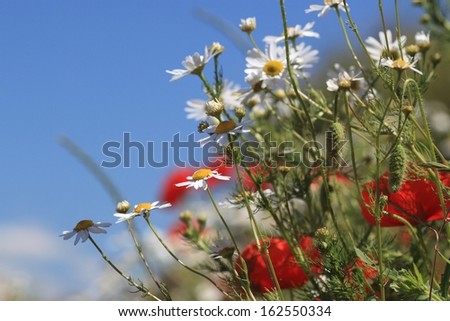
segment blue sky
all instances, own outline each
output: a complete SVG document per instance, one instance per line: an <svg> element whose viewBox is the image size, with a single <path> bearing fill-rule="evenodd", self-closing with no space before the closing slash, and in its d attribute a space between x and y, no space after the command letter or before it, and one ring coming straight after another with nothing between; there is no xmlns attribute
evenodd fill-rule
<svg viewBox="0 0 450 321"><path fill-rule="evenodd" d="M225 77L243 85L245 61L242 51L220 31L204 21L205 12L227 23L241 36L238 27L241 18L256 16L258 28L254 35L258 42L266 35L278 35L282 31L278 1L136 0L40 0L0 0L0 131L2 155L0 171L1 216L0 239L0 281L6 279L23 284L46 284L47 290L29 296L36 299L69 298L80 289L79 281L86 277L86 272L99 273L104 267L89 245L75 246L58 238L58 234L85 218L112 222L115 203L94 176L57 142L62 136L69 137L99 164L105 159L101 146L108 141L121 141L124 132L130 132L133 140L144 142L153 141L157 147L163 141L169 141L179 131L182 138L195 131L197 123L186 119L183 109L187 99L203 98L199 81L193 77L187 77L175 82L169 82L170 76L164 70L180 68L183 58L217 41L226 47L221 59ZM289 25L316 21L315 31L320 32L321 40L312 39L307 42L320 51L319 68L329 68L338 58L335 53L344 49L341 33L334 13L318 19L315 14L304 15L304 11L309 5L320 1L286 0ZM132 159L131 168L106 169L106 173L131 203L157 200L160 183L172 168L137 168L137 158ZM359 28L366 38L379 30L377 0L364 1L348 1ZM408 1L401 1L403 21L415 24L421 12L411 7ZM155 218L157 224L163 226L167 219L177 217L176 210ZM391 1L386 1L389 25L393 26ZM110 233L118 230L119 226L113 226Z"/></svg>

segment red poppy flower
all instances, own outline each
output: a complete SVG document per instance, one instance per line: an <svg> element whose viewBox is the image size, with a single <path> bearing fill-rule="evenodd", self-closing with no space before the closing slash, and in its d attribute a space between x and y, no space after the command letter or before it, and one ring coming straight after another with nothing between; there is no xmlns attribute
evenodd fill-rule
<svg viewBox="0 0 450 321"><path fill-rule="evenodd" d="M362 285L357 283L354 278L355 269L360 269L363 273L366 280L369 284L373 282L378 276L378 271L374 267L367 265L361 258L356 258L355 262L349 265L345 270L345 276L348 283L353 287L357 288ZM357 293L360 291L355 291L354 295L354 299L359 300L364 300L364 293ZM368 295L374 295L372 294L378 295L374 293L370 286L364 286L365 292Z"/></svg>
<svg viewBox="0 0 450 321"><path fill-rule="evenodd" d="M334 173L336 174L331 174L328 176L328 180L330 184L335 185L339 184L341 185L350 186L353 182L343 174L339 173ZM312 181L310 187L312 191L318 191L322 185L323 181L323 177L320 175Z"/></svg>
<svg viewBox="0 0 450 321"><path fill-rule="evenodd" d="M297 262L286 240L279 238L273 237L265 240L268 244L268 252L274 268L279 284L282 289L301 287L308 281L307 275ZM242 257L245 261L248 269L249 278L252 286L257 292L264 293L273 290L275 287L272 282L270 273L263 258L258 250L256 243L252 243L247 246L242 253ZM306 255L314 263L319 263L320 259L318 251L314 248L310 237L301 238L300 244ZM311 270L315 272L320 270L318 266ZM236 267L237 271L241 272L241 268L238 264Z"/></svg>
<svg viewBox="0 0 450 321"><path fill-rule="evenodd" d="M419 224L421 222L427 222L437 220L442 220L444 217L440 204L436 184L430 180L420 177L416 174L410 174L397 192L393 193L389 190L388 173L385 173L379 180L380 193L388 197L388 201L387 205L384 209L388 213L397 215L403 218L413 225ZM373 214L365 205L373 207L373 204L376 192L376 180L363 185L362 196L364 203L360 202L363 217L372 225L376 224L375 219ZM403 223L394 217L384 214L381 218L381 226L386 227L403 225ZM438 175L444 186L450 187L450 173L443 172ZM446 205L447 209L450 205L450 199L446 199Z"/></svg>
<svg viewBox="0 0 450 321"><path fill-rule="evenodd" d="M261 186L262 190L268 189L272 189L272 185L268 182L269 174L267 170L261 165L258 165L247 168L250 173L250 176L244 168L241 168L240 171L244 188L249 191L256 191L258 190L252 178L253 177L257 181L261 181Z"/></svg>
<svg viewBox="0 0 450 321"><path fill-rule="evenodd" d="M352 275L354 272L354 268L356 267L362 270L367 281L372 281L377 277L378 273L376 269L372 267L367 265L364 261L359 258L356 258L355 263L347 267L346 272L346 278L350 281L354 280L353 279Z"/></svg>

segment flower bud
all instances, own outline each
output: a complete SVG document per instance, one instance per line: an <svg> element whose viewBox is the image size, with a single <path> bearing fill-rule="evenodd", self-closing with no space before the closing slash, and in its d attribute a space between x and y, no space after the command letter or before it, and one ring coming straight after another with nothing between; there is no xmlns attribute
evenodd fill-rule
<svg viewBox="0 0 450 321"><path fill-rule="evenodd" d="M435 67L441 62L442 58L441 54L439 53L434 53L431 57L431 61L433 65L433 67Z"/></svg>
<svg viewBox="0 0 450 321"><path fill-rule="evenodd" d="M181 221L189 226L189 225L191 222L193 215L191 211L182 211L179 216L180 221Z"/></svg>
<svg viewBox="0 0 450 321"><path fill-rule="evenodd" d="M125 200L118 202L116 208L116 212L119 213L123 214L127 213L131 206L129 202Z"/></svg>
<svg viewBox="0 0 450 321"><path fill-rule="evenodd" d="M392 192L396 192L400 189L403 182L405 170L406 170L406 156L404 148L401 144L397 144L394 148L391 154L389 164L389 186Z"/></svg>
<svg viewBox="0 0 450 321"><path fill-rule="evenodd" d="M401 107L401 111L407 116L408 115L414 110L414 106L410 105L405 105Z"/></svg>
<svg viewBox="0 0 450 321"><path fill-rule="evenodd" d="M218 42L214 42L209 48L211 55L215 56L219 55L224 51L224 47L219 43Z"/></svg>
<svg viewBox="0 0 450 321"><path fill-rule="evenodd" d="M416 33L415 38L415 42L418 47L419 47L420 51L420 52L424 53L428 51L429 50L431 46L430 41L430 33L426 33L423 31Z"/></svg>
<svg viewBox="0 0 450 321"><path fill-rule="evenodd" d="M239 26L242 32L250 33L256 29L256 18L254 17L248 17L250 18L242 19L241 18L241 22Z"/></svg>
<svg viewBox="0 0 450 321"><path fill-rule="evenodd" d="M429 23L431 19L430 15L426 14L425 14L421 16L419 22L420 20L420 23L425 25Z"/></svg>
<svg viewBox="0 0 450 321"><path fill-rule="evenodd" d="M241 107L237 107L234 109L234 113L237 118L238 118L239 122L241 121L244 116L245 118L246 112L245 108Z"/></svg>
<svg viewBox="0 0 450 321"><path fill-rule="evenodd" d="M283 177L287 175L291 170L291 167L285 166L278 166L277 168L278 172L280 172L281 173Z"/></svg>
<svg viewBox="0 0 450 321"><path fill-rule="evenodd" d="M200 215L197 219L197 221L199 225L199 231L200 233L203 232L206 226L207 218L205 215Z"/></svg>
<svg viewBox="0 0 450 321"><path fill-rule="evenodd" d="M203 133L203 131L207 129L209 126L208 122L207 121L204 121L200 122L197 129L199 133Z"/></svg>
<svg viewBox="0 0 450 321"><path fill-rule="evenodd" d="M405 50L407 54L413 57L418 53L420 52L420 50L419 46L415 44L411 44L411 45L406 46Z"/></svg>
<svg viewBox="0 0 450 321"><path fill-rule="evenodd" d="M326 133L326 166L339 167L339 161L342 156L342 147L345 140L345 131L343 126L340 122L336 122L331 125L329 129Z"/></svg>
<svg viewBox="0 0 450 321"><path fill-rule="evenodd" d="M205 106L206 114L213 117L220 118L220 116L224 109L224 104L220 101L216 99L215 99L208 101Z"/></svg>

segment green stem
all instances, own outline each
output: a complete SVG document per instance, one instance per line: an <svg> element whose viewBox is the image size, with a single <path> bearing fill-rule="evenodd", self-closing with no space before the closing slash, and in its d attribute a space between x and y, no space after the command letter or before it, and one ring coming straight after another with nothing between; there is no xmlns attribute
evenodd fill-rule
<svg viewBox="0 0 450 321"><path fill-rule="evenodd" d="M290 57L289 43L287 38L288 32L286 12L284 0L279 0L281 12L283 25L283 29L285 37L284 41L286 50L286 59L287 69L295 95L298 100L299 101L306 119L310 134L316 151L321 151L317 141L315 132L315 128L310 114L307 106L301 96L300 91L298 87L297 81L291 66ZM329 211L334 225L337 233L343 243L344 249L348 250L345 243L337 222L335 214L331 203L330 194L330 190L328 182L327 175L326 170L325 172L323 161L321 161L320 168L321 175L323 179L327 202L327 207ZM316 153L315 158L319 161L321 157Z"/></svg>
<svg viewBox="0 0 450 321"><path fill-rule="evenodd" d="M368 58L372 66L376 71L377 67L377 66L371 57L367 49L366 45L361 36L358 29L351 16L346 1L347 0L343 0L344 6L345 4L345 9L348 21L352 30L355 34L360 44Z"/></svg>
<svg viewBox="0 0 450 321"><path fill-rule="evenodd" d="M149 289L148 289L144 286L137 283L132 279L132 277L126 275L118 268L113 264L91 236L89 234L89 239L94 246L101 255L103 259L104 260L121 276L129 282L129 284L133 286L146 295L147 295L158 301L162 301L160 299L151 293Z"/></svg>
<svg viewBox="0 0 450 321"><path fill-rule="evenodd" d="M207 280L212 284L223 294L228 298L233 299L224 291L210 278L204 274L194 269L187 265L178 258L168 247L162 239L159 234L150 221L148 217L144 217L145 220L152 231L158 240L167 252L183 267L193 273Z"/></svg>
<svg viewBox="0 0 450 321"><path fill-rule="evenodd" d="M398 0L395 0L394 2L396 17L397 35L397 39L400 55L401 59L403 59L403 52L402 47L403 45L401 39L400 19L399 15L398 4ZM423 58L425 58L424 56Z"/></svg>
<svg viewBox="0 0 450 321"><path fill-rule="evenodd" d="M225 227L232 241L242 265L246 265L244 260L241 255L241 253L238 246L233 234L229 226L220 211L217 205L209 188L209 187L206 189L209 197L218 215ZM245 289L248 295L254 300L255 300L255 298L249 286L249 282L246 282ZM248 281L248 272L246 266L245 268L245 273L247 281ZM238 276L238 272L234 270L235 275Z"/></svg>
<svg viewBox="0 0 450 321"><path fill-rule="evenodd" d="M385 39L386 47L387 52L390 52L389 43L387 35L387 30L384 13L383 8L383 1L381 0L379 0L378 5L379 3L380 18L381 16L383 31Z"/></svg>
<svg viewBox="0 0 450 321"><path fill-rule="evenodd" d="M211 99L218 98L217 96L216 98L216 94L211 86L205 77L203 73L198 74L198 76L201 80L208 94L210 95Z"/></svg>
<svg viewBox="0 0 450 321"><path fill-rule="evenodd" d="M241 255L239 248L232 232L230 228L220 211L217 205L209 188L210 187L206 188L207 193L219 217L228 233L239 256Z"/></svg>
<svg viewBox="0 0 450 321"><path fill-rule="evenodd" d="M344 24L339 8L336 7L335 10L337 14L338 18L347 46L351 53L353 58L357 64L363 75L366 80L367 78L365 74L364 69L359 59L354 50L348 35L347 30L344 25Z"/></svg>
<svg viewBox="0 0 450 321"><path fill-rule="evenodd" d="M163 296L168 300L170 301L172 300L170 295L168 291L165 286L164 286L158 281L149 264L145 257L144 253L142 252L142 248L135 234L133 229L132 224L129 220L127 220L128 226L128 231L129 231L139 255L149 274L152 279L160 291Z"/></svg>
<svg viewBox="0 0 450 321"><path fill-rule="evenodd" d="M361 197L361 192L359 184L356 161L355 150L353 139L353 135L352 130L350 115L350 108L348 98L346 93L344 93L345 99L346 112L347 120L346 125L347 123L347 129L349 137L350 146L352 163L353 172L358 194L358 199L362 198Z"/></svg>

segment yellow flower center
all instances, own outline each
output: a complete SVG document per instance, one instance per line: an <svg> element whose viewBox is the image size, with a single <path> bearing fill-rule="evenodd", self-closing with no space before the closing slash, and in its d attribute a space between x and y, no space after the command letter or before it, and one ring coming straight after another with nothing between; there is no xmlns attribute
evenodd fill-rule
<svg viewBox="0 0 450 321"><path fill-rule="evenodd" d="M345 90L350 89L352 85L352 81L348 79L343 79L338 82L338 86L340 89L344 89Z"/></svg>
<svg viewBox="0 0 450 321"><path fill-rule="evenodd" d="M223 121L216 127L215 132L217 134L223 134L228 132L236 128L236 123L232 120L225 120L227 121Z"/></svg>
<svg viewBox="0 0 450 321"><path fill-rule="evenodd" d="M263 68L264 73L272 77L279 75L283 70L284 68L284 66L282 62L278 60L271 60L267 61Z"/></svg>
<svg viewBox="0 0 450 321"><path fill-rule="evenodd" d="M408 63L403 60L404 59L399 58L399 59L394 60L392 64L392 68L397 69L407 69L409 65Z"/></svg>
<svg viewBox="0 0 450 321"><path fill-rule="evenodd" d="M134 213L141 213L143 211L150 211L152 207L151 203L139 203L141 204L136 205L134 209Z"/></svg>
<svg viewBox="0 0 450 321"><path fill-rule="evenodd" d="M82 230L88 229L88 228L93 226L94 224L92 220L83 220L79 222L78 222L74 229L74 231L76 231L78 232Z"/></svg>
<svg viewBox="0 0 450 321"><path fill-rule="evenodd" d="M205 179L206 178L212 174L212 170L208 169L199 169L192 175L192 179L196 181L199 180Z"/></svg>

